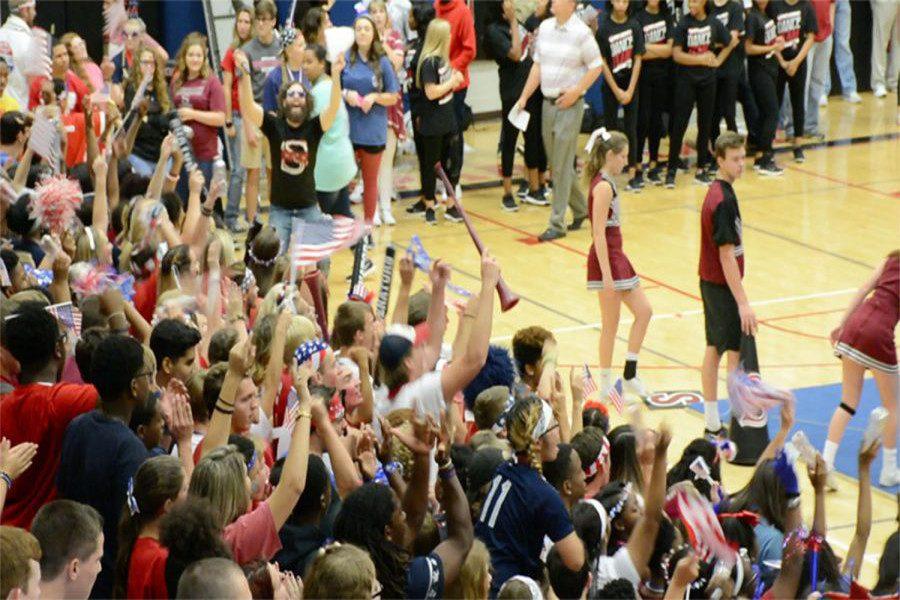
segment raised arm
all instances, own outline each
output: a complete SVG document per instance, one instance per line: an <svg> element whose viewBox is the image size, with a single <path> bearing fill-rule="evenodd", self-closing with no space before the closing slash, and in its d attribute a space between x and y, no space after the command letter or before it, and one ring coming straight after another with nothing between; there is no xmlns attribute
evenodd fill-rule
<svg viewBox="0 0 900 600"><path fill-rule="evenodd" d="M809 477L815 494L815 504L813 521L811 532L824 537L827 532L827 525L825 503L825 487L827 471L827 467L821 454L816 453L816 462L814 466L807 468Z"/></svg>
<svg viewBox="0 0 900 600"><path fill-rule="evenodd" d="M462 566L474 540L474 530L466 497L458 479L454 466L450 458L449 447L450 442L445 440L438 447L436 458L438 465L438 477L442 490L441 503L447 517L447 537L433 551L441 558L444 574L445 586L454 582L459 575Z"/></svg>
<svg viewBox="0 0 900 600"><path fill-rule="evenodd" d="M107 196L107 173L108 166L104 156L100 156L93 162L94 184L94 196L92 208L92 225L101 232L106 233L109 226L109 210Z"/></svg>
<svg viewBox="0 0 900 600"><path fill-rule="evenodd" d="M329 419L328 411L322 398L315 398L312 402L312 413L317 435L322 440L323 445L329 456L334 476L336 489L339 497L344 498L360 486L362 482L359 476L350 453Z"/></svg>
<svg viewBox="0 0 900 600"><path fill-rule="evenodd" d="M225 376L219 396L214 409L206 435L202 441L200 455L201 459L211 451L226 444L231 430L231 423L234 407L237 388L242 378L246 376L247 371L253 360L253 349L248 339L236 344L229 353L228 371Z"/></svg>
<svg viewBox="0 0 900 600"><path fill-rule="evenodd" d="M653 467L649 484L644 515L640 518L627 542L627 549L630 557L638 573L644 574L653 551L657 532L659 527L666 490L666 459L667 449L671 440L671 432L667 424L663 423L660 427L655 450Z"/></svg>
<svg viewBox="0 0 900 600"><path fill-rule="evenodd" d="M236 74L239 78L238 83L240 106L240 111L245 120L258 128L262 126L264 113L262 107L254 101L252 87L249 75L249 63L246 54L242 51L236 48L234 55Z"/></svg>
<svg viewBox="0 0 900 600"><path fill-rule="evenodd" d="M323 131L328 131L334 122L342 101L341 78L341 74L345 66L346 62L345 56L341 53L336 58L331 67L331 81L332 85L329 99L329 103L325 110L320 114L320 120Z"/></svg>
<svg viewBox="0 0 900 600"><path fill-rule="evenodd" d="M395 324L407 324L410 294L415 275L415 267L409 256L400 257L398 270L400 277L400 284L391 322Z"/></svg>
<svg viewBox="0 0 900 600"><path fill-rule="evenodd" d="M780 428L776 435L774 436L759 457L756 464L757 466L766 460L775 458L778 451L784 447L788 435L795 421L795 401L792 396L791 399L787 401L782 405L780 415Z"/></svg>
<svg viewBox="0 0 900 600"><path fill-rule="evenodd" d="M858 579L860 574L868 539L871 531L872 517L871 465L877 454L881 444L877 442L866 448L861 449L858 460L859 473L858 480L859 489L858 494L857 516L855 532L848 549L846 558L842 564L842 574L849 574L852 579Z"/></svg>
<svg viewBox="0 0 900 600"><path fill-rule="evenodd" d="M273 416L275 401L279 391L282 371L284 364L284 352L287 331L290 325L292 316L290 311L286 306L282 306L278 314L274 334L269 349L269 356L262 386L261 407L267 417L271 420Z"/></svg>

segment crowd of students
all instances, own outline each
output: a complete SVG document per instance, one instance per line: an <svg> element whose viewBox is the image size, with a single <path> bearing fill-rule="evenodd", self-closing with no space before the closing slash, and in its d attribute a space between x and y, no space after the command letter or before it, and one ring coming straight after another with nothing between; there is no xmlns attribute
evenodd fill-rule
<svg viewBox="0 0 900 600"><path fill-rule="evenodd" d="M649 429L633 408L619 416L585 390L581 371L561 368L555 336L539 325L519 329L508 348L490 344L500 263L485 250L481 258L480 288L465 303L448 310L451 267L436 259L423 279L411 256L398 257L398 294L386 314L328 287L327 262L299 267L287 249L293 224L353 215L350 187L358 170L366 225L392 224L390 166L405 137L412 136L420 159L423 196L408 208L433 224L441 202L431 164L441 161L454 188L462 168L469 63L476 53L472 16L461 0L409 4L372 0L355 22L348 52L331 54L327 7L306 10L294 26L278 29L274 3L238 9L220 83L200 33L186 36L168 73L166 54L137 17L126 20L122 53L96 65L75 32L47 44L51 72L26 79L30 112L3 109L2 132L0 326L0 598L553 598L806 597L812 593L856 593L872 521L871 466L880 442L859 448L858 518L852 544L840 559L828 543L824 498L840 436L860 398L849 387L824 453L806 465L814 496L801 498L797 468L783 446L796 421L791 401L782 407L781 430L764 449L745 488L726 491L720 473L729 456L718 417L676 457L667 425ZM622 302L635 313L621 394L645 396L636 358L652 312L621 244L615 177L630 169L632 182L640 176L644 140L657 157L668 105L658 92L675 76L679 99L701 102L704 120L734 126L733 101L708 103L714 94L730 99L743 74L734 34L744 14L727 4L709 9L694 0L674 30L664 5L651 1L633 18L625 2L614 0L596 39L571 0L556 0L526 16L504 1L484 40L500 65L503 111L527 110L532 118L525 129L526 203L549 205L548 165L554 177L551 235L564 234L566 208L573 203L575 229L588 219L595 233L587 287L599 290L604 321L600 397L610 393L612 346ZM732 131L715 138L717 173L704 208L707 339L714 398L718 360L733 355L755 318L739 283L742 259L738 205L730 186L743 170L744 139ZM894 252L864 286L834 335L849 382L868 368L896 388L896 291L900 262ZM625 133L600 129L590 137L588 198L573 168L582 92L603 72L608 105L625 108ZM778 49L780 68L750 62L751 76L794 91L803 59ZM883 550L872 594L897 595L900 542L895 531ZM748 17L749 61L775 42L767 36L778 16L759 0ZM505 209L515 209L511 179L517 132L504 121L501 137ZM37 155L32 138L48 122L58 124L59 157ZM885 433L887 478L896 483L895 406ZM717 57L692 51L702 36L704 30L725 48ZM35 5L13 1L14 18L31 27ZM691 106L678 105L672 135L683 135ZM268 225L260 223L258 195L268 190ZM814 521L804 528L800 503L814 503ZM233 162L227 176L220 163L223 143ZM231 235L248 229L242 249ZM672 46L677 70L664 65ZM184 128L169 132L176 113Z"/></svg>

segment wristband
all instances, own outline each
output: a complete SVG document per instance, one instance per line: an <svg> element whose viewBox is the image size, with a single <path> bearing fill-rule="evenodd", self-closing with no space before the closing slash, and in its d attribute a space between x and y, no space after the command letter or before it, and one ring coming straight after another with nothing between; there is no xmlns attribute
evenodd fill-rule
<svg viewBox="0 0 900 600"><path fill-rule="evenodd" d="M299 411L295 420L295 422L302 418L307 418L311 420L312 418L311 410L309 409L304 410L306 411Z"/></svg>
<svg viewBox="0 0 900 600"><path fill-rule="evenodd" d="M12 485L12 478L8 473L0 471L0 480L4 481L6 484L8 490L11 489Z"/></svg>
<svg viewBox="0 0 900 600"><path fill-rule="evenodd" d="M453 469L454 467L452 460L448 458L448 460L444 463L438 466L439 473L441 471L445 471L449 469Z"/></svg>
<svg viewBox="0 0 900 600"><path fill-rule="evenodd" d="M217 403L220 403L225 405L228 407L232 408L236 405L235 404L234 402L229 402L225 400L220 396L217 400Z"/></svg>
<svg viewBox="0 0 900 600"><path fill-rule="evenodd" d="M170 181L173 182L177 182L180 176L176 175L172 175L170 172L169 174L166 174L166 178Z"/></svg>
<svg viewBox="0 0 900 600"><path fill-rule="evenodd" d="M231 415L234 413L234 409L225 409L220 406L217 403L214 409L215 411L220 412L227 415Z"/></svg>
<svg viewBox="0 0 900 600"><path fill-rule="evenodd" d="M205 206L201 206L200 210L203 217L211 217L213 213L213 209L212 208L208 208Z"/></svg>
<svg viewBox="0 0 900 600"><path fill-rule="evenodd" d="M443 470L439 469L438 474L439 478L445 481L452 479L456 477L456 472L451 463L450 468Z"/></svg>

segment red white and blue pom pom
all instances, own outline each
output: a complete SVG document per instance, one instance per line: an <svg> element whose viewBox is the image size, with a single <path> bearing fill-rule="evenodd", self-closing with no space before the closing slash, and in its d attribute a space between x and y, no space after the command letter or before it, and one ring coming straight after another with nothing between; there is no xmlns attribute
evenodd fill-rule
<svg viewBox="0 0 900 600"><path fill-rule="evenodd" d="M76 212L82 202L82 192L78 182L61 176L54 176L46 179L36 186L36 195L32 196L29 206L29 212L31 217L37 220L39 224L54 233L60 234L68 228L76 217Z"/></svg>

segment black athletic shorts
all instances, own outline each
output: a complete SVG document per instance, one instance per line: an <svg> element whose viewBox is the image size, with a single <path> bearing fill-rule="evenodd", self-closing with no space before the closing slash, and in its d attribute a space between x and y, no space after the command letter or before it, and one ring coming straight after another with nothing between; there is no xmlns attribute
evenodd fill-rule
<svg viewBox="0 0 900 600"><path fill-rule="evenodd" d="M741 323L737 304L728 286L701 280L700 287L704 310L706 343L716 348L719 354L723 354L727 351L740 351L741 343Z"/></svg>

